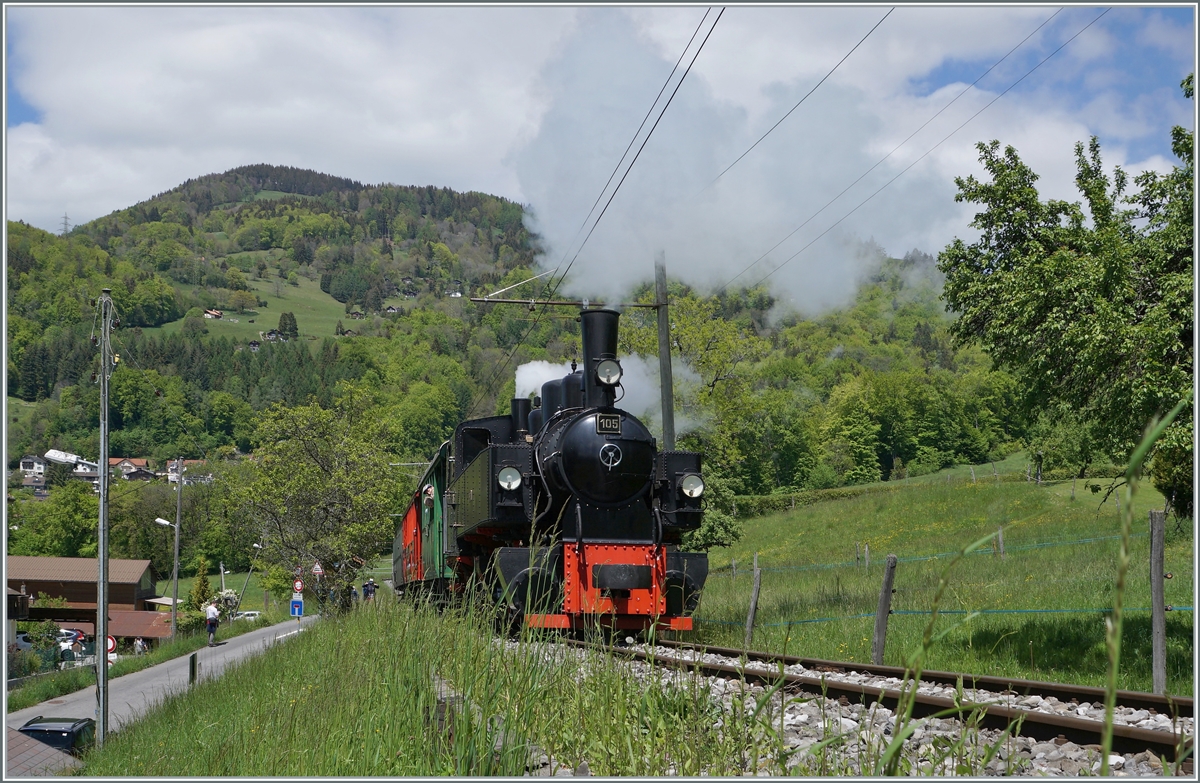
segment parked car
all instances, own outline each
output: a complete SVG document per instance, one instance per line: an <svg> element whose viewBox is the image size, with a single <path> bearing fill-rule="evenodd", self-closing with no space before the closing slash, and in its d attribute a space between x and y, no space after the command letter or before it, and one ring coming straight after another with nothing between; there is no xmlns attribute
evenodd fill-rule
<svg viewBox="0 0 1200 783"><path fill-rule="evenodd" d="M15 643L19 650L27 650L32 649L33 646L31 641L28 636L27 632L21 631L16 633Z"/></svg>
<svg viewBox="0 0 1200 783"><path fill-rule="evenodd" d="M238 620L257 621L261 616L261 611L246 611L244 612L238 612L233 619Z"/></svg>
<svg viewBox="0 0 1200 783"><path fill-rule="evenodd" d="M90 718L59 718L39 716L23 724L18 730L27 735L62 751L78 756L94 744L95 734L95 720Z"/></svg>
<svg viewBox="0 0 1200 783"><path fill-rule="evenodd" d="M60 650L69 650L77 642L82 645L84 639L84 635L81 631L70 629L61 629L58 633L58 639Z"/></svg>

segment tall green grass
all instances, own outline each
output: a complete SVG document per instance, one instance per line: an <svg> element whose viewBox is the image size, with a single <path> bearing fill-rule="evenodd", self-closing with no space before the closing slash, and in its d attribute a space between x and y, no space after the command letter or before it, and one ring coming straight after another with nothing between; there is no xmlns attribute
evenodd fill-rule
<svg viewBox="0 0 1200 783"><path fill-rule="evenodd" d="M343 618L322 621L263 655L231 667L222 677L170 698L87 757L85 775L415 776L432 775L522 775L528 766L546 761L573 769L585 761L596 775L741 774L755 763L747 747L764 741L763 716L750 695L738 697L733 712L724 712L698 680L686 677L674 685L667 677L639 680L608 655L582 656L560 645L543 645L532 635L512 643L494 636L491 618L475 610L437 612L427 606L382 601L356 609Z"/></svg>
<svg viewBox="0 0 1200 783"><path fill-rule="evenodd" d="M903 613L929 611L943 567L959 549L1004 525L1005 558L1001 560L987 548L965 557L943 599L939 631L969 611L1107 609L1113 606L1121 527L1114 496L1103 503L1079 481L1071 501L1071 481L1053 484L971 481L931 481L888 492L823 503L748 521L744 539L732 548L709 554L713 566L696 616L713 622L699 622L692 638L714 645L742 646L751 587L750 566L755 551L764 569L753 648L842 660L869 661L874 618L853 616L875 612L887 553L899 556L884 662L902 666L907 653L919 646L929 615ZM946 636L930 653L926 667L1103 685L1107 660L1104 613L1031 612L1019 614L984 614ZM1162 506L1162 497L1145 486L1133 500L1134 533L1124 605L1137 609L1150 607L1148 509ZM1151 689L1149 612L1127 612L1120 688ZM1180 694L1192 694L1193 615L1184 611L1168 613L1168 690ZM1174 574L1166 584L1168 605L1190 606L1193 567L1191 526L1169 524L1166 571ZM871 565L855 564L855 542L870 545ZM943 554L938 560L904 560ZM736 559L736 577L728 566Z"/></svg>

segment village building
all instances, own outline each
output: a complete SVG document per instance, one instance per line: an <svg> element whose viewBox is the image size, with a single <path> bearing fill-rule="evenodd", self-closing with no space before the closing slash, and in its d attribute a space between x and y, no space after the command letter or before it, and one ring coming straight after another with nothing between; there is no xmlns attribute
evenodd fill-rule
<svg viewBox="0 0 1200 783"><path fill-rule="evenodd" d="M20 468L26 476L42 476L45 474L47 463L42 457L35 455L26 455L21 458L20 463Z"/></svg>

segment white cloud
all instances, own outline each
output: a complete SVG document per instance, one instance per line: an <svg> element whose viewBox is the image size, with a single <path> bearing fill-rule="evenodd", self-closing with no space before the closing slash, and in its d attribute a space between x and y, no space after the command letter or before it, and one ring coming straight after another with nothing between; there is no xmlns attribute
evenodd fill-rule
<svg viewBox="0 0 1200 783"><path fill-rule="evenodd" d="M530 204L551 250L544 264L559 262L703 13L703 8L24 7L7 9L14 83L44 119L7 130L6 214L54 230L65 210L78 223L123 208L193 177L258 162L298 166L371 183L431 184L496 193ZM709 182L800 99L885 12L878 7L730 7L572 271L574 292L616 298L650 277L655 253L665 250L669 273L701 286L722 285L813 214L1053 12L1048 7L899 7L815 94L713 188ZM875 241L895 255L916 246L934 253L953 236L968 236L972 207L955 203L953 177L981 173L973 143L994 138L1014 146L1041 177L1043 195L1075 200L1073 143L1100 133L1107 164L1167 168L1169 126L1192 116L1172 77L1161 84L1126 68L1130 52L1167 70L1191 67L1194 29L1154 10L1117 8L961 131L769 278L777 295L806 310L832 306L850 295ZM751 283L817 237L1093 18L1097 9L1067 8L1012 58L738 282Z"/></svg>

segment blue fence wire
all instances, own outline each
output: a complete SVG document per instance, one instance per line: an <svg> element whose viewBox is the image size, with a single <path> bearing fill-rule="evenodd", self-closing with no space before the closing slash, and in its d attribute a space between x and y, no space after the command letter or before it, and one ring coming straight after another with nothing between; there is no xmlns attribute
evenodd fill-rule
<svg viewBox="0 0 1200 783"><path fill-rule="evenodd" d="M1066 614L1111 613L1113 608L1073 608L1071 609L993 609L971 610L939 610L938 615L997 614ZM829 617L794 620L773 623L755 624L757 628L780 627L815 623L834 622L876 617L876 612L870 612L840 617ZM726 625L744 628L745 622L723 621L694 617L694 622L715 625ZM891 610L892 615L931 615L933 610ZM1193 612L1193 606L1172 606L1170 611L1181 612ZM1125 608L1123 612L1150 612L1151 608Z"/></svg>

